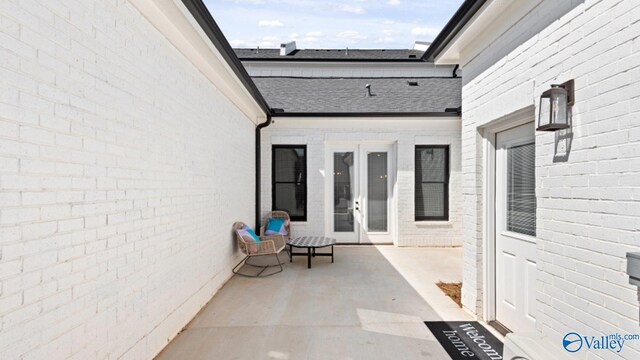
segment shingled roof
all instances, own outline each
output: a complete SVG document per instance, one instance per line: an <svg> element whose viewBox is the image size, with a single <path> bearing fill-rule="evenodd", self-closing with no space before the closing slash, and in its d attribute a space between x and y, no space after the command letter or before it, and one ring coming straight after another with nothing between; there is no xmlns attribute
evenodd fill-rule
<svg viewBox="0 0 640 360"><path fill-rule="evenodd" d="M285 113L418 113L451 111L461 106L461 78L303 78L281 77L252 77L255 83L261 93L272 108L283 109ZM367 96L365 85L370 83L372 96ZM408 82L415 82L418 86L411 86Z"/></svg>
<svg viewBox="0 0 640 360"><path fill-rule="evenodd" d="M258 49L237 48L233 50L241 61L258 61L262 60L267 61L358 61L409 62L419 62L424 52L420 50L402 49L347 49L307 49L297 49L287 55L280 55L280 49Z"/></svg>

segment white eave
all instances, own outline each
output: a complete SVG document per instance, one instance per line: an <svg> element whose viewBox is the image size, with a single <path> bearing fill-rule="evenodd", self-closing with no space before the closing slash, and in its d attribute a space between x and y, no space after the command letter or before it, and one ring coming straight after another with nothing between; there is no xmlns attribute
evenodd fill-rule
<svg viewBox="0 0 640 360"><path fill-rule="evenodd" d="M483 50L490 46L493 42L508 30L541 2L543 0L526 0L518 1L496 0L490 0L479 10L436 57L435 64L459 64L463 67L467 63Z"/></svg>
<svg viewBox="0 0 640 360"><path fill-rule="evenodd" d="M266 118L266 114L231 68L218 49L213 45L204 32L181 1L177 0L131 0L131 2L146 19L161 33L166 37L168 41L190 61L224 95L242 112L254 123L260 123Z"/></svg>

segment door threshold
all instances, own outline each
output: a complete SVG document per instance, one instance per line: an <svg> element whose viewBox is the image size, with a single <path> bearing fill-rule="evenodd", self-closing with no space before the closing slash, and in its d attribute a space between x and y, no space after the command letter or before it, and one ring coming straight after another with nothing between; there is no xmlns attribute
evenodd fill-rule
<svg viewBox="0 0 640 360"><path fill-rule="evenodd" d="M488 322L487 323L487 324L494 328L497 331L503 336L506 336L507 334L513 332L499 322L495 320L493 320Z"/></svg>

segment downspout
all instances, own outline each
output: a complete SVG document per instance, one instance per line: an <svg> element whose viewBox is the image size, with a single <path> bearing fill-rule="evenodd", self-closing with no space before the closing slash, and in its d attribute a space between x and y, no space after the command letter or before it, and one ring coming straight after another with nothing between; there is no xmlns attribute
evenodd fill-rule
<svg viewBox="0 0 640 360"><path fill-rule="evenodd" d="M255 173L255 231L258 232L260 227L261 199L261 130L271 125L272 121L272 115L269 113L267 113L267 120L263 123L257 125L255 131L255 162L256 166Z"/></svg>
<svg viewBox="0 0 640 360"><path fill-rule="evenodd" d="M459 68L459 64L456 64L453 70L452 76L453 78L457 78L458 76L457 77L457 72Z"/></svg>

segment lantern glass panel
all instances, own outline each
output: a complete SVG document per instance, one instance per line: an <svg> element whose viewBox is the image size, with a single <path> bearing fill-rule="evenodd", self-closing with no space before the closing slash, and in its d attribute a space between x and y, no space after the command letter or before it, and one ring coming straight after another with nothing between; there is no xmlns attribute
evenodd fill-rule
<svg viewBox="0 0 640 360"><path fill-rule="evenodd" d="M550 100L551 108L551 114L550 112L551 119L551 123L556 124L563 125L567 125L567 97L566 93L557 92L559 93L553 93Z"/></svg>
<svg viewBox="0 0 640 360"><path fill-rule="evenodd" d="M541 127L549 124L551 119L550 114L550 98L548 97L541 97L540 101L539 112L539 117L538 126Z"/></svg>

